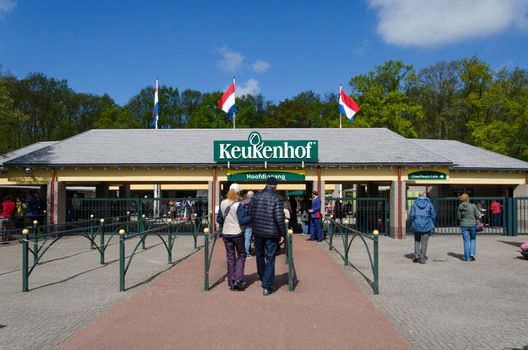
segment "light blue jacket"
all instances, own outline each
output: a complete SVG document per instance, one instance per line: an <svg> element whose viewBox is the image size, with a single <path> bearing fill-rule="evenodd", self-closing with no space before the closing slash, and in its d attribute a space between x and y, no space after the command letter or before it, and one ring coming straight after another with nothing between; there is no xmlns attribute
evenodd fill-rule
<svg viewBox="0 0 528 350"><path fill-rule="evenodd" d="M435 226L436 216L436 212L433 206L428 197L418 197L411 207L410 213L411 231L418 233L422 233L429 232L433 230Z"/></svg>

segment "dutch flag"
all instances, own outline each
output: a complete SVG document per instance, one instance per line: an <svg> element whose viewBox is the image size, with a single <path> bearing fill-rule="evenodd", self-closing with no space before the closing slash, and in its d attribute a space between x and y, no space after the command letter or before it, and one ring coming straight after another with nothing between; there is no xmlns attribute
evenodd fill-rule
<svg viewBox="0 0 528 350"><path fill-rule="evenodd" d="M232 83L229 87L224 93L222 97L218 102L218 104L222 110L228 114L229 115L236 113L235 98L235 81L234 78Z"/></svg>
<svg viewBox="0 0 528 350"><path fill-rule="evenodd" d="M155 126L155 129L158 129L158 116L159 118L158 109L158 79L156 79L155 90L154 101L154 105L152 115L152 126Z"/></svg>
<svg viewBox="0 0 528 350"><path fill-rule="evenodd" d="M340 84L340 88L339 109L340 113L344 115L348 118L350 122L352 122L355 114L360 110L360 108L356 102L346 94Z"/></svg>

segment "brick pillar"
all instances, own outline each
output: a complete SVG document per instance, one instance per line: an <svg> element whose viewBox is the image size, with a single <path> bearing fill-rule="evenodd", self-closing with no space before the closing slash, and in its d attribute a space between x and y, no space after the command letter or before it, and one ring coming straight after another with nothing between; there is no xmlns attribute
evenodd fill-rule
<svg viewBox="0 0 528 350"><path fill-rule="evenodd" d="M389 215L390 225L390 236L397 239L398 235L398 182L394 180L391 184L390 195L390 211ZM407 215L406 204L406 182L401 180L401 208L402 238L406 237L405 236Z"/></svg>

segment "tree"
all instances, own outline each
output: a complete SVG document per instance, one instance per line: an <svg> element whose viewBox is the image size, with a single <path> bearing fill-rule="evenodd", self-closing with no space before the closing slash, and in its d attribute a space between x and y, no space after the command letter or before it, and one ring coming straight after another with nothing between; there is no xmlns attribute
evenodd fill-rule
<svg viewBox="0 0 528 350"><path fill-rule="evenodd" d="M388 61L382 66L376 66L374 71L354 77L350 80L350 84L354 93L357 97L353 97L363 109L356 116L353 127L386 127L399 134L406 137L417 137L418 135L414 125L420 123L423 118L423 113L422 106L411 101L407 94L409 88L417 80L412 65L406 65L401 61Z"/></svg>
<svg viewBox="0 0 528 350"><path fill-rule="evenodd" d="M460 73L459 69L460 63L456 61L448 62L442 61L421 70L418 74L416 84L409 90L409 94L411 101L422 106L424 117L415 124L416 130L420 138L447 139L453 138L460 139L463 137L459 134L461 119L461 115L460 111L462 104L459 92L461 88Z"/></svg>
<svg viewBox="0 0 528 350"><path fill-rule="evenodd" d="M9 96L5 81L0 79L0 156L8 152L26 145L20 133L14 131L20 129L22 125L28 121L28 116L24 114L14 107L14 100Z"/></svg>

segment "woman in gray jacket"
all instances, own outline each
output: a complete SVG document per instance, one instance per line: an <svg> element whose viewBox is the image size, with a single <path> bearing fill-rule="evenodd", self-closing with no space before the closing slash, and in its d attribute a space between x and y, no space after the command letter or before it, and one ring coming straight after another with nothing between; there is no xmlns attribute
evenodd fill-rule
<svg viewBox="0 0 528 350"><path fill-rule="evenodd" d="M481 214L477 207L473 204L469 202L469 195L465 193L459 197L461 203L458 208L458 218L460 222L461 232L464 243L464 258L466 262L475 261L476 249L476 220L480 218Z"/></svg>

